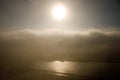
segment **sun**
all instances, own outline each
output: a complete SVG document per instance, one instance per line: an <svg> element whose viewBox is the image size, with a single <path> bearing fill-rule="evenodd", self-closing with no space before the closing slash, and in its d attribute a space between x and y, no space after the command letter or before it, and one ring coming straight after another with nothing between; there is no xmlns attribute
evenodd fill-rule
<svg viewBox="0 0 120 80"><path fill-rule="evenodd" d="M52 14L54 18L58 20L63 20L66 16L66 12L67 14L66 8L61 4L57 4L59 5L55 5L52 10Z"/></svg>

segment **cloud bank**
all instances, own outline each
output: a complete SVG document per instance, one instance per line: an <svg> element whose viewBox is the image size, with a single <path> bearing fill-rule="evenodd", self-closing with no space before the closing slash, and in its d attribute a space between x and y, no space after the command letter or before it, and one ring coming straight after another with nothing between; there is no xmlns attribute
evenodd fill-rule
<svg viewBox="0 0 120 80"><path fill-rule="evenodd" d="M5 72L5 70L18 70L23 69L22 67L28 66L33 64L38 61L42 61L61 60L85 62L120 62L120 32L116 30L112 31L100 30L92 30L84 31L66 30L54 29L38 30L34 30L26 29L24 30L8 31L0 32L0 60L1 58L0 64L1 62L0 71L1 71Z"/></svg>
<svg viewBox="0 0 120 80"><path fill-rule="evenodd" d="M1 55L5 56L5 58L13 60L16 59L21 60L19 61L23 60L23 62L27 61L28 58L29 62L31 59L31 61L35 59L36 60L64 60L83 61L119 61L120 51L120 32L118 31L107 31L97 30L81 31L63 30L56 29L40 30L42 31L36 30L31 30L27 29L25 30L11 31L5 32L1 32L0 35L0 50Z"/></svg>

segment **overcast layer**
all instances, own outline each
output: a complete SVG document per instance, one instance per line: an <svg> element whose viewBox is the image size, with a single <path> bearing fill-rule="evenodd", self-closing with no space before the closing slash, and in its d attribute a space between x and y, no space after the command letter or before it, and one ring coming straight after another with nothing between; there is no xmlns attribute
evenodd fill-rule
<svg viewBox="0 0 120 80"><path fill-rule="evenodd" d="M21 61L25 62L26 61L28 62L36 60L61 60L80 61L93 61L111 62L119 62L120 60L119 55L120 57L120 32L118 31L111 31L93 30L85 31L81 32L79 31L61 30L54 29L52 30L40 30L42 31L34 30L27 30L27 29L25 30L14 31L2 32L0 34L0 48L1 58L6 58L7 61L11 60L15 61L13 60L17 61L17 60L21 62Z"/></svg>

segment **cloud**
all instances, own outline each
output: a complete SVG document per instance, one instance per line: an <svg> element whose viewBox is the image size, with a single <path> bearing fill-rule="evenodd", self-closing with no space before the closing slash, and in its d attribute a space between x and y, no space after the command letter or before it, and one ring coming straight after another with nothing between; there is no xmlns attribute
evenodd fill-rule
<svg viewBox="0 0 120 80"><path fill-rule="evenodd" d="M114 62L119 61L120 51L120 32L118 31L114 31L96 30L80 31L56 29L37 30L33 30L28 29L24 30L12 31L5 32L1 32L0 35L0 50L1 55L4 55L6 59L10 58L11 60L15 60L17 59L21 61L22 58L23 62L38 60L60 60L87 61L101 61Z"/></svg>
<svg viewBox="0 0 120 80"><path fill-rule="evenodd" d="M43 61L60 60L78 61L83 62L120 62L120 32L116 30L96 30L98 29L83 31L71 30L55 29L35 30L26 29L24 30L8 31L0 32L0 61L1 65L0 67L0 71L9 70L19 70L23 69L23 67L29 66L35 63L35 62L43 60Z"/></svg>

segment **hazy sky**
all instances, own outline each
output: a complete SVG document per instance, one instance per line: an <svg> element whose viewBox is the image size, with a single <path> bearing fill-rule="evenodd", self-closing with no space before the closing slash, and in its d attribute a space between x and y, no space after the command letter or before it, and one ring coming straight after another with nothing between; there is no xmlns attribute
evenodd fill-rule
<svg viewBox="0 0 120 80"><path fill-rule="evenodd" d="M18 71L18 67L21 68L26 65L32 65L36 62L42 60L47 60L78 61L83 62L81 61L103 62L120 62L120 1L118 0L0 0L0 60L1 65L0 67L0 71L6 72L11 71L15 71L15 66ZM54 18L51 13L51 8L58 3L62 3L65 6L67 11L67 15L63 20L59 21ZM87 28L83 30L82 28ZM8 70L9 71L4 71L4 70ZM14 70L9 70L12 69Z"/></svg>
<svg viewBox="0 0 120 80"><path fill-rule="evenodd" d="M0 27L1 29L5 28L9 29L14 28L20 28L18 29L29 28L49 28L53 27L74 28L80 29L81 28L119 28L120 26L120 22L119 24L120 18L120 1L118 0L0 0ZM63 3L66 8L68 13L66 18L63 21L59 22L55 20L54 19L51 14L51 11L52 7L57 3Z"/></svg>

